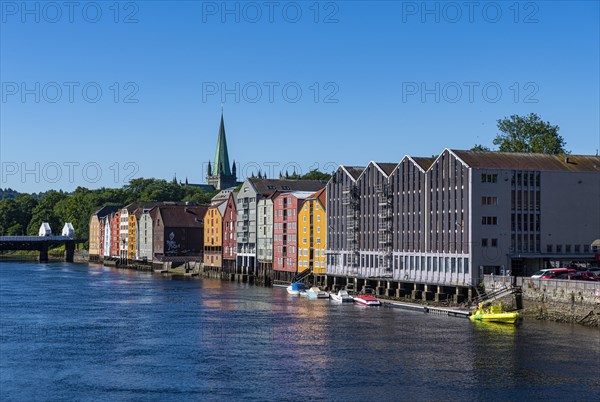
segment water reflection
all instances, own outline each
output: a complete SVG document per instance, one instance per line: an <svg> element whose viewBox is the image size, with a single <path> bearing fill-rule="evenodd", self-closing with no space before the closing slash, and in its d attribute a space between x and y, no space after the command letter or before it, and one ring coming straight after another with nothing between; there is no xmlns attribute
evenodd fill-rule
<svg viewBox="0 0 600 402"><path fill-rule="evenodd" d="M334 304L327 301L290 297L284 289L271 289L213 280L180 280L147 273L73 264L2 264L0 275L1 338L0 387L2 399L98 399L177 399L181 398L231 400L244 398L261 400L318 399L444 400L487 399L589 399L600 392L600 333L596 329L527 320L519 327L488 323L472 323L467 320L385 308L363 308L350 304Z"/></svg>

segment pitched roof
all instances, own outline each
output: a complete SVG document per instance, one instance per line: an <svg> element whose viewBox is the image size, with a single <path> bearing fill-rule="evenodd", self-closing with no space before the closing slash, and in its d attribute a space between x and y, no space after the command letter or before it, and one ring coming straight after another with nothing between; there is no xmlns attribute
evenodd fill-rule
<svg viewBox="0 0 600 402"><path fill-rule="evenodd" d="M314 192L326 186L327 182L320 180L300 180L278 179L268 179L248 178L250 182L261 196L266 196L274 191L290 192L295 191L309 191Z"/></svg>
<svg viewBox="0 0 600 402"><path fill-rule="evenodd" d="M220 190L215 196L211 198L211 204L215 204L215 205L221 202L225 201L229 198L229 194L235 191L235 187L231 187L229 188Z"/></svg>
<svg viewBox="0 0 600 402"><path fill-rule="evenodd" d="M316 199L320 202L324 209L326 205L326 193L325 188L322 188L322 189L312 194L309 198L310 199Z"/></svg>
<svg viewBox="0 0 600 402"><path fill-rule="evenodd" d="M215 176L221 173L219 169L222 169L222 175L231 175L231 172L228 154L227 144L226 140L223 115L222 113L220 124L218 136L217 146L215 156L214 163L212 167L212 175Z"/></svg>
<svg viewBox="0 0 600 402"><path fill-rule="evenodd" d="M361 175L365 168L366 167L356 166L351 166L341 165L342 168L355 180L357 180L360 175Z"/></svg>
<svg viewBox="0 0 600 402"><path fill-rule="evenodd" d="M600 157L588 155L557 155L526 153L492 152L471 151L457 150L449 150L470 167L475 168L508 169L533 170L560 171L589 172L600 172Z"/></svg>
<svg viewBox="0 0 600 402"><path fill-rule="evenodd" d="M432 157L410 157L413 161L425 171L428 170L431 165L432 165L436 158Z"/></svg>
<svg viewBox="0 0 600 402"><path fill-rule="evenodd" d="M102 218L115 212L121 208L122 207L118 206L113 205L111 206L105 206L95 212L94 211L94 215L98 216L98 218Z"/></svg>
<svg viewBox="0 0 600 402"><path fill-rule="evenodd" d="M387 176L388 176L391 174L398 164L396 163L383 163L375 162L380 168L380 169L384 171Z"/></svg>
<svg viewBox="0 0 600 402"><path fill-rule="evenodd" d="M209 206L160 206L155 208L151 212L158 209L163 221L163 226L170 227L201 227L204 216Z"/></svg>
<svg viewBox="0 0 600 402"><path fill-rule="evenodd" d="M293 191L291 192L287 192L280 194L285 196L290 195L291 195L297 198L298 199L306 199L311 197L314 193L313 191Z"/></svg>

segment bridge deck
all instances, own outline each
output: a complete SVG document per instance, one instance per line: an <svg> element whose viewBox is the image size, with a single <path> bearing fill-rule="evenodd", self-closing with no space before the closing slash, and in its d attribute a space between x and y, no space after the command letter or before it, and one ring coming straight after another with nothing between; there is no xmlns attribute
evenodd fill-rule
<svg viewBox="0 0 600 402"><path fill-rule="evenodd" d="M31 242L54 241L71 241L75 239L67 236L0 236L0 242Z"/></svg>

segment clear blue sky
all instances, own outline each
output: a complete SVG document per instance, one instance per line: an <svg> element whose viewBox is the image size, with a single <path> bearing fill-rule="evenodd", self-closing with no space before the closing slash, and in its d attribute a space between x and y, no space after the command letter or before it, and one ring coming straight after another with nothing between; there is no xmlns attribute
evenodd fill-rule
<svg viewBox="0 0 600 402"><path fill-rule="evenodd" d="M186 178L191 182L204 182L206 161L213 159L221 108L223 102L230 158L240 162L242 173L256 166L298 164L303 171L316 166L330 170L337 164L366 165L369 161L398 162L404 155L429 156L447 148L468 149L476 143L492 145L497 119L514 114L538 113L542 118L560 126L568 148L575 154L594 154L600 143L600 56L599 7L596 1L566 2L477 2L471 9L462 2L329 2L279 2L271 8L263 2L216 2L169 2L153 1L121 2L116 10L113 2L81 2L73 9L58 3L30 2L2 2L0 50L1 112L0 118L2 175L0 186L30 192L58 188L120 186L127 177Z"/></svg>

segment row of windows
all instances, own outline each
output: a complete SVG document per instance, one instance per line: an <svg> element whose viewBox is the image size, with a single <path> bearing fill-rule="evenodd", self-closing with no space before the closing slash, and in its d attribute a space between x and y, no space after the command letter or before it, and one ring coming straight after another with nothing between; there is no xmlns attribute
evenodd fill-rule
<svg viewBox="0 0 600 402"><path fill-rule="evenodd" d="M326 266L325 262L314 261L313 263L313 267L316 268L325 268ZM309 265L309 264L308 260L302 260L298 262L298 266L308 267Z"/></svg>
<svg viewBox="0 0 600 402"><path fill-rule="evenodd" d="M532 187L535 186L540 186L540 172L515 172L513 171L512 175L511 184L516 185L521 185L526 186L528 185Z"/></svg>
<svg viewBox="0 0 600 402"><path fill-rule="evenodd" d="M316 248L318 249L314 249L314 256L316 257L320 257L325 256L325 250L323 250ZM307 248L300 248L299 251L299 256L303 256L307 257L309 254L309 249Z"/></svg>
<svg viewBox="0 0 600 402"><path fill-rule="evenodd" d="M497 217L495 216L482 216L482 225L497 225Z"/></svg>
<svg viewBox="0 0 600 402"><path fill-rule="evenodd" d="M496 174L481 174L481 182L484 183L496 183L497 181L498 175Z"/></svg>
<svg viewBox="0 0 600 402"><path fill-rule="evenodd" d="M469 274L469 258L455 257L407 256L401 257L395 256L393 260L393 269L409 271L459 273ZM364 268L379 268L379 258L373 255L366 256L361 254L360 266ZM337 264L337 256L333 255L328 255L328 264ZM343 255L343 265L346 266L350 263L350 255Z"/></svg>
<svg viewBox="0 0 600 402"><path fill-rule="evenodd" d="M482 196L482 205L497 205L497 197L495 196Z"/></svg>
<svg viewBox="0 0 600 402"><path fill-rule="evenodd" d="M292 208L290 209L282 210L278 210L277 212L277 216L282 217L284 216L284 211L285 213L286 211L285 216L295 216L296 214L296 210Z"/></svg>
<svg viewBox="0 0 600 402"><path fill-rule="evenodd" d="M574 245L568 244L564 246L560 244L554 245L548 243L546 252L550 253L554 252L559 253L565 252L566 253L580 253L582 249L584 253L590 253L590 244L585 244L582 246L578 244Z"/></svg>
<svg viewBox="0 0 600 402"><path fill-rule="evenodd" d="M295 252L295 247L293 246L286 247L284 246L279 246L278 245L277 250L279 253L284 253L289 252L289 254L294 254Z"/></svg>
<svg viewBox="0 0 600 402"><path fill-rule="evenodd" d="M298 227L297 226L296 222L291 222L287 223L274 223L274 229L277 230L294 230Z"/></svg>
<svg viewBox="0 0 600 402"><path fill-rule="evenodd" d="M482 238L481 241L481 246L484 247L498 247L498 239L496 238L486 239L488 238Z"/></svg>
<svg viewBox="0 0 600 402"><path fill-rule="evenodd" d="M514 231L528 230L531 231L540 231L540 214L521 214L517 215L512 213L511 218L511 230Z"/></svg>

